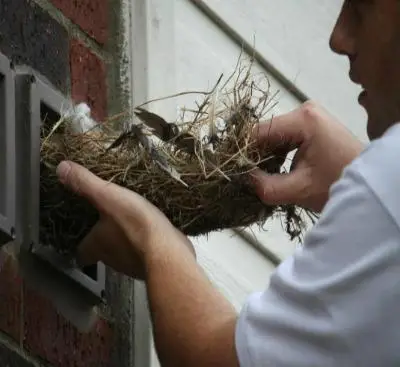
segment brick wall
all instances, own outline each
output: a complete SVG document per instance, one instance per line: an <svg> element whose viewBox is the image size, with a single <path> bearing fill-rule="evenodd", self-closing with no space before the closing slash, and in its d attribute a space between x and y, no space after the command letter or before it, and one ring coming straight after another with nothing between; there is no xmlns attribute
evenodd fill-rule
<svg viewBox="0 0 400 367"><path fill-rule="evenodd" d="M112 112L122 109L123 102L118 83L118 45L109 41L117 38L119 30L118 18L119 0L0 0L0 51L16 63L31 66L47 78L67 96L77 102L86 101L92 109L94 117L100 121ZM91 332L81 333L59 313L50 300L26 286L11 245L0 250L0 365L9 367L44 366L64 367L115 366L121 367L132 366L131 303L133 288L131 282L108 271L106 305L100 311L100 316Z"/></svg>

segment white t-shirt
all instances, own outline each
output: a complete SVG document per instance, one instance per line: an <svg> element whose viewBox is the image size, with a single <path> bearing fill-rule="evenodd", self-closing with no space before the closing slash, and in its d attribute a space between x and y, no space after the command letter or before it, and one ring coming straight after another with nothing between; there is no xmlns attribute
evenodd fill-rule
<svg viewBox="0 0 400 367"><path fill-rule="evenodd" d="M363 153L345 169L341 178L331 187L330 198L319 221L307 235L303 246L277 268L271 278L270 285L267 290L250 296L241 313L236 331L236 345L241 366L294 367L334 366L343 367L369 367L400 366L400 196L400 123L389 129L383 137L371 143Z"/></svg>

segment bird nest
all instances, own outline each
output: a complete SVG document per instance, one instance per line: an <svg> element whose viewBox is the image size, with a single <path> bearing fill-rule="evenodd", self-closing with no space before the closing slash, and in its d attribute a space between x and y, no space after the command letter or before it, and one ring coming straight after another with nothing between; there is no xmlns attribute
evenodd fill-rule
<svg viewBox="0 0 400 367"><path fill-rule="evenodd" d="M255 193L249 179L251 170L260 168L270 173L281 173L284 159L273 152L260 152L254 137L254 127L265 119L273 100L268 87L261 88L248 68L240 68L222 84L222 76L211 91L202 93L202 98L195 109L186 109L179 120L170 123L144 106L157 102L151 101L134 109L133 113L117 116L131 122L119 130L112 126L113 118L98 124L93 122L87 114L82 114L76 107L62 115L61 119L53 125L43 123L41 143L40 228L40 240L42 245L50 245L64 253L71 253L99 218L96 210L84 200L64 188L57 179L55 169L61 161L67 159L80 164L103 179L120 185L141 195L159 208L179 230L190 237L230 228L243 228L256 224L263 225L266 220L276 215L283 215L286 220L286 231L292 239L301 236L304 226L304 219L300 215L301 209L291 205L281 206L269 206L264 204Z"/></svg>

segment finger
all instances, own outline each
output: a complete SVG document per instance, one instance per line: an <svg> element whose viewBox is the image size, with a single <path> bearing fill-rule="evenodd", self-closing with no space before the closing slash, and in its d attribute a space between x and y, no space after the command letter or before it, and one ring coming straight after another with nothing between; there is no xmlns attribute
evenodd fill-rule
<svg viewBox="0 0 400 367"><path fill-rule="evenodd" d="M112 213L115 206L121 203L125 203L123 189L112 183L103 180L82 166L72 162L66 161L60 163L57 168L57 172L60 182L76 194L85 198L96 208L100 211L106 214Z"/></svg>
<svg viewBox="0 0 400 367"><path fill-rule="evenodd" d="M265 150L269 150L274 151L279 150L288 152L296 148L302 144L304 140L304 126L303 121L299 112L296 110L286 114L274 117L267 122L261 123L254 128L253 133L255 138L259 144Z"/></svg>
<svg viewBox="0 0 400 367"><path fill-rule="evenodd" d="M63 184L73 192L78 195L84 197L95 204L96 204L97 198L100 194L104 188L105 182L85 168L75 163L67 161L63 161L58 165L57 170L57 174L60 181Z"/></svg>
<svg viewBox="0 0 400 367"><path fill-rule="evenodd" d="M280 173L281 171L282 166L285 162L286 158L286 154L283 152L275 152L273 156L267 157L269 158L265 160L258 164L258 168L259 168L269 174Z"/></svg>
<svg viewBox="0 0 400 367"><path fill-rule="evenodd" d="M288 174L277 174L269 175L261 170L256 170L251 173L251 178L255 190L260 199L265 203L269 205L275 205L296 204L301 197L307 184L307 178L305 175L304 171L298 170Z"/></svg>

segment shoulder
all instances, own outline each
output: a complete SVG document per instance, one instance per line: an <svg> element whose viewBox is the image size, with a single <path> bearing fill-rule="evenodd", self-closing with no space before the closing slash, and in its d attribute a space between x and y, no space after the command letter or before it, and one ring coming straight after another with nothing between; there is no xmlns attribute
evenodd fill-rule
<svg viewBox="0 0 400 367"><path fill-rule="evenodd" d="M351 164L344 171L342 176L332 187L329 200L318 223L309 231L302 247L280 265L271 277L269 286L265 291L251 296L243 309L237 327L236 340L242 366L270 365L279 366L295 365L300 366L322 365L326 366L381 365L391 365L400 359L400 351L396 342L400 337L400 322L394 316L400 302L400 289L396 270L400 265L400 233L399 229L400 201L395 194L400 186L400 126L395 126L379 140L375 141Z"/></svg>
<svg viewBox="0 0 400 367"><path fill-rule="evenodd" d="M372 142L358 158L344 170L342 180L348 182L349 177L358 177L358 182L352 182L353 185L362 185L367 187L370 192L370 202L373 203L372 196L374 196L377 203L383 207L400 228L400 200L398 194L400 190L400 124L396 124L389 129L382 137ZM341 183L340 181L332 187L332 195Z"/></svg>

